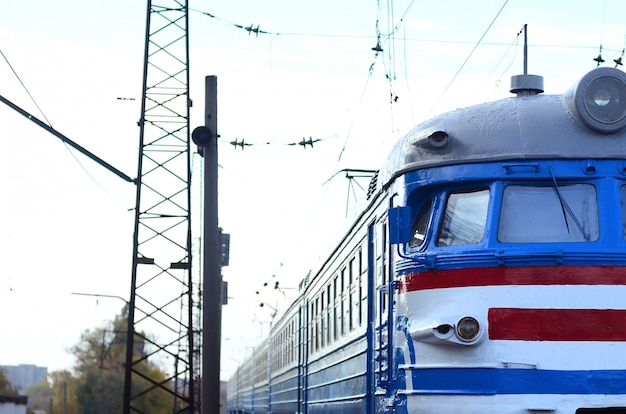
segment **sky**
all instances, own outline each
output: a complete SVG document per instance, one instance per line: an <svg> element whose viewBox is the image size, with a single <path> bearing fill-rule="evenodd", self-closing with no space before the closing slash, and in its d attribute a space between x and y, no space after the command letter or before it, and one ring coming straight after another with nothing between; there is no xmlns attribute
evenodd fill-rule
<svg viewBox="0 0 626 414"><path fill-rule="evenodd" d="M620 0L589 1L487 0L482 1L360 0L301 2L282 0L234 0L214 2L196 0L189 3L191 129L204 123L204 76L215 75L218 83L219 223L231 236L230 265L222 270L229 287L229 303L223 308L221 377L225 381L268 331L274 310L285 306L301 280L330 247L347 214L367 187L367 179L348 181L341 169L379 169L395 140L428 117L462 106L509 97L510 77L523 72L521 27L528 25L528 71L543 76L546 93L562 93L596 65L594 59L601 52L607 67L624 52L626 33L626 3ZM114 318L129 297L135 189L0 102L0 312L1 318L0 365L36 364L52 371L73 368L75 361L70 352L84 330L93 329ZM0 2L0 95L51 124L57 130L132 177L136 176L146 7L144 2L82 0ZM290 145L305 138L316 140L313 148ZM254 144L242 150L227 143L236 139ZM258 36L240 28L251 25L260 29ZM193 156L195 180L201 158ZM113 297L80 296L71 293L99 294ZM193 224L194 235L199 235L199 225ZM372 50L379 42L383 52Z"/></svg>

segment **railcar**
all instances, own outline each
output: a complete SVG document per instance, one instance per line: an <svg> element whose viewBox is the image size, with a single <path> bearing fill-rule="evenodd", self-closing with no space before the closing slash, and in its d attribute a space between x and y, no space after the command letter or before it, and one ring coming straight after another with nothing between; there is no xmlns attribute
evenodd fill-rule
<svg viewBox="0 0 626 414"><path fill-rule="evenodd" d="M563 95L544 95L542 78L523 74L512 79L513 97L455 110L424 122L399 140L371 184L364 203L329 256L301 282L297 298L273 323L269 338L255 349L254 356L243 364L228 383L228 413L539 413L614 414L626 412L626 165L626 74L617 69L601 67L586 74Z"/></svg>

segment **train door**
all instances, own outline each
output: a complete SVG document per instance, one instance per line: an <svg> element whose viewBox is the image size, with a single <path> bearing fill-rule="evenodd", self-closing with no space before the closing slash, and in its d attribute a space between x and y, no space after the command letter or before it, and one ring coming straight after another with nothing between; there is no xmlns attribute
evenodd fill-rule
<svg viewBox="0 0 626 414"><path fill-rule="evenodd" d="M305 300L299 308L298 315L299 324L298 335L298 406L298 410L297 414L307 414L307 397L308 357L308 346L309 338L308 331L309 327L307 310L308 308L307 303Z"/></svg>
<svg viewBox="0 0 626 414"><path fill-rule="evenodd" d="M377 344L378 354L376 355L377 369L377 386L381 388L388 389L391 383L392 377L392 362L393 348L391 343L393 339L393 299L392 278L388 271L387 265L389 260L387 248L387 222L383 221L377 225L376 244L376 261L375 265L377 296L378 306L377 319L378 340Z"/></svg>
<svg viewBox="0 0 626 414"><path fill-rule="evenodd" d="M375 257L375 225L371 224L368 228L367 239L367 332L367 352L366 357L367 361L366 378L366 397L367 413L375 413L375 373L374 350L375 339L374 335L375 329L375 306L376 302L375 297L374 279Z"/></svg>
<svg viewBox="0 0 626 414"><path fill-rule="evenodd" d="M393 298L392 279L387 268L388 259L387 244L387 222L372 223L368 229L368 293L369 299L368 304L369 324L368 329L371 353L368 357L370 362L368 384L368 395L371 399L371 404L380 405L374 403L376 399L390 397L387 392L391 389L393 366L392 362L393 348L391 343L393 336ZM375 405L371 405L372 410Z"/></svg>

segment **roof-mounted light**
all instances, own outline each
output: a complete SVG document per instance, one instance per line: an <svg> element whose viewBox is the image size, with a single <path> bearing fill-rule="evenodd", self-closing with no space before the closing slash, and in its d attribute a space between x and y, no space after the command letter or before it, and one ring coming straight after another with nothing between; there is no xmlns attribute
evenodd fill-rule
<svg viewBox="0 0 626 414"><path fill-rule="evenodd" d="M573 116L585 126L597 132L607 134L615 133L626 127L626 73L614 68L600 67L588 73L564 95L568 107Z"/></svg>
<svg viewBox="0 0 626 414"><path fill-rule="evenodd" d="M419 131L411 141L411 145L428 150L445 151L445 148L449 145L451 137L445 129L438 126Z"/></svg>
<svg viewBox="0 0 626 414"><path fill-rule="evenodd" d="M428 136L428 141L433 147L437 148L441 148L447 145L449 140L449 136L447 132L442 130L438 131L436 131L432 133Z"/></svg>

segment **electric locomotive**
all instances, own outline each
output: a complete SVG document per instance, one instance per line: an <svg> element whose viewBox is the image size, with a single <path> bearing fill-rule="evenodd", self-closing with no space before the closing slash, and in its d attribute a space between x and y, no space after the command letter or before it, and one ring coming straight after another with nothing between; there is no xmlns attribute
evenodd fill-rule
<svg viewBox="0 0 626 414"><path fill-rule="evenodd" d="M243 364L228 385L228 411L232 413L363 413L533 413L606 414L626 413L626 130L626 75L620 70L602 67L589 72L564 95L543 95L543 78L524 74L511 79L514 97L458 109L424 122L399 140L372 183L363 204L328 257L301 282L298 297L274 322L268 339L255 350L254 357Z"/></svg>

